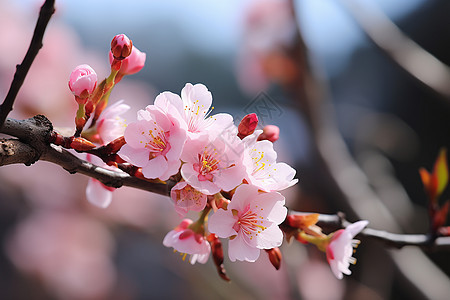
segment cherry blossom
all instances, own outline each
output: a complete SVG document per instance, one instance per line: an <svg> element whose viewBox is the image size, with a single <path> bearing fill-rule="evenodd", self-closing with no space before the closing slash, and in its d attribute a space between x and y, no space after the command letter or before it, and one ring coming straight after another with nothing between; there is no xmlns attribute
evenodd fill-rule
<svg viewBox="0 0 450 300"><path fill-rule="evenodd" d="M193 139L206 132L207 131L219 134L226 129L234 128L233 119L231 115L224 113L208 116L215 107L211 107L212 103L212 95L205 85L201 84L192 85L191 83L187 83L181 92L181 97L171 92L164 92L155 101L155 105L162 107L165 107L167 102L171 103L178 111L187 127L189 139Z"/></svg>
<svg viewBox="0 0 450 300"><path fill-rule="evenodd" d="M180 157L186 138L186 131L181 125L177 119L154 105L148 105L145 110L138 111L138 121L130 123L125 130L124 136L127 144L123 146L118 153L121 158L134 165L142 168L142 173L146 178L166 180L171 176L177 173L181 164Z"/></svg>
<svg viewBox="0 0 450 300"><path fill-rule="evenodd" d="M212 195L219 192L220 190L229 191L233 189L241 183L245 175L245 169L243 165L243 157L244 147L242 141L233 133L225 132L221 135L204 135L194 140L187 142L180 158L185 162L181 169L181 174L186 182L200 192L208 195Z"/></svg>
<svg viewBox="0 0 450 300"><path fill-rule="evenodd" d="M69 80L69 88L72 92L77 98L77 101L86 101L88 97L92 94L97 84L97 75L95 71L87 64L77 66L70 75Z"/></svg>
<svg viewBox="0 0 450 300"><path fill-rule="evenodd" d="M184 217L189 210L196 211L200 211L204 209L206 205L207 199L207 195L203 194L195 189L184 181L178 183L172 188L171 193L171 197L174 202L175 206L175 210L176 210L178 214Z"/></svg>
<svg viewBox="0 0 450 300"><path fill-rule="evenodd" d="M256 130L253 134L248 136L243 139L245 146L244 159L244 163L247 173L246 179L249 183L257 186L266 191L279 191L287 188L297 183L299 179L293 179L297 171L285 163L276 163L277 154L273 148L273 143L267 140L257 141L258 136L261 134L262 130Z"/></svg>
<svg viewBox="0 0 450 300"><path fill-rule="evenodd" d="M168 233L165 237L163 241L163 245L167 247L173 247L177 251L181 253L190 254L190 263L194 265L196 261L203 264L208 260L211 249L210 244L206 240L203 235L195 232L191 229L187 227L193 223L193 221L189 219L184 219L176 228Z"/></svg>
<svg viewBox="0 0 450 300"><path fill-rule="evenodd" d="M138 72L144 67L146 59L146 53L142 52L134 46L133 45L131 54L129 56L122 60L122 63L118 76L130 75L134 74ZM111 51L109 53L109 61L111 65L114 61L114 57ZM117 82L117 77L116 79L116 84Z"/></svg>
<svg viewBox="0 0 450 300"><path fill-rule="evenodd" d="M86 190L86 199L92 204L96 206L101 208L105 208L109 206L112 200L112 194L115 189L110 187L106 186L96 179L90 178L87 185ZM103 167L114 171L121 172L119 169L106 165L100 158L90 154L86 154L86 160L98 166L102 166Z"/></svg>
<svg viewBox="0 0 450 300"><path fill-rule="evenodd" d="M243 184L237 188L226 210L220 209L215 212L210 218L208 227L209 231L223 238L230 237L228 254L230 259L233 263L235 260L254 262L260 256L260 249L270 249L282 245L283 234L278 226L285 218L287 214L287 210L284 206L285 198L277 192L261 192L257 186Z"/></svg>
<svg viewBox="0 0 450 300"><path fill-rule="evenodd" d="M367 226L369 222L364 220L353 223L344 230L344 229L339 230L335 233L333 235L329 243L326 248L326 252L327 260L335 276L339 279L343 279L343 274L350 275L349 265L356 263L356 259L352 256L353 252L353 248L359 244L359 240L352 239Z"/></svg>
<svg viewBox="0 0 450 300"><path fill-rule="evenodd" d="M103 144L107 144L117 138L123 135L126 127L125 119L120 116L128 111L131 107L129 105L122 103L125 101L121 100L104 109L97 122L97 131L101 140Z"/></svg>

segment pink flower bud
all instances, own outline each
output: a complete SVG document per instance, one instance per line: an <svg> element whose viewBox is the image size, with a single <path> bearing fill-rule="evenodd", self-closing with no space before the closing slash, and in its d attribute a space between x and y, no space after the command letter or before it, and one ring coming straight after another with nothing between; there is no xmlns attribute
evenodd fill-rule
<svg viewBox="0 0 450 300"><path fill-rule="evenodd" d="M131 75L136 73L140 71L144 66L146 59L146 53L140 51L135 47L133 45L131 54L126 58L122 60L122 64L119 73L123 75ZM114 60L114 56L110 50L109 57L110 64L112 64Z"/></svg>
<svg viewBox="0 0 450 300"><path fill-rule="evenodd" d="M97 75L93 69L87 64L83 64L76 67L72 72L69 78L69 87L72 92L76 97L77 101L81 101L85 103L87 99L93 92L96 87L97 83Z"/></svg>
<svg viewBox="0 0 450 300"><path fill-rule="evenodd" d="M279 127L278 127L274 125L268 125L263 128L263 133L258 137L258 141L264 140L268 140L273 143L279 139L279 131L280 133Z"/></svg>
<svg viewBox="0 0 450 300"><path fill-rule="evenodd" d="M252 134L255 130L258 124L258 118L256 114L252 113L245 116L240 123L238 127L238 137L242 139L247 136Z"/></svg>
<svg viewBox="0 0 450 300"><path fill-rule="evenodd" d="M122 60L129 56L131 54L132 50L132 41L124 34L119 34L114 37L111 43L111 51L113 55L116 60Z"/></svg>

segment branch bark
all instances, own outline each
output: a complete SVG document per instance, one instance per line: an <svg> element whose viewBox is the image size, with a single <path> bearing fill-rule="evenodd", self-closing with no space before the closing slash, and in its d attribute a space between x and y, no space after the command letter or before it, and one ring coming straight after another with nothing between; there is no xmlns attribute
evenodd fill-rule
<svg viewBox="0 0 450 300"><path fill-rule="evenodd" d="M427 234L399 234L386 231L369 228L365 228L358 236L379 241L387 246L397 248L399 249L405 246L415 246L430 251L450 250L450 237L444 236L440 236L438 237ZM319 218L317 225L323 229L332 232L340 229L344 229L351 224L341 212L337 214L319 214ZM290 211L289 215L307 215L312 213Z"/></svg>
<svg viewBox="0 0 450 300"><path fill-rule="evenodd" d="M13 105L17 95L33 62L36 56L43 45L42 42L44 33L48 23L55 10L54 6L55 0L46 0L42 6L40 12L33 36L26 54L21 64L17 65L15 74L9 90L5 99L0 106L0 128L2 127L9 113L13 109Z"/></svg>
<svg viewBox="0 0 450 300"><path fill-rule="evenodd" d="M125 172L115 171L100 167L77 157L66 150L52 144L48 143L53 127L51 123L44 115L38 115L34 117L26 120L17 120L8 118L3 126L0 130L1 133L7 134L18 138L18 140L12 139L7 140L3 139L1 144L0 157L0 166L13 163L23 163L27 165L31 165L38 160L43 160L57 164L72 174L77 173L83 174L98 180L107 186L117 188L124 186L132 187L167 196L175 183L170 180L165 183L155 182L150 181L131 176Z"/></svg>

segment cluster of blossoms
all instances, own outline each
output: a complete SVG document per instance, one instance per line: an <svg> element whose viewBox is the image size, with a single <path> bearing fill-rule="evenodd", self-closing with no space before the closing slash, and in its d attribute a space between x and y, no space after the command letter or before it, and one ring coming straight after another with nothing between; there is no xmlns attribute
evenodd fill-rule
<svg viewBox="0 0 450 300"><path fill-rule="evenodd" d="M297 183L296 171L286 163L278 162L273 143L278 139L279 128L271 125L257 131L258 119L256 114L249 114L236 126L231 115L224 113L212 114L212 94L205 85L187 83L179 95L169 92L160 93L152 104L137 112L137 121L126 124L121 115L131 108L121 101L105 109L111 90L124 76L138 72L145 64L145 53L141 53L125 35L118 35L112 40L110 53L111 75L99 84L94 70L85 64L77 67L70 76L69 86L80 106L75 119L76 133L65 142L74 149L87 154L86 160L118 172L127 172L131 175L172 186L170 196L180 217L184 219L189 211L200 212L198 220L185 219L164 238L163 244L185 255L189 254L191 263L206 263L211 253L222 277L227 279L223 269L223 253L220 238L228 239L228 255L230 260L254 262L259 258L261 250L266 250L272 263L279 269L281 254L278 248L282 244L284 235L280 225L284 222L290 228L289 236L304 242L310 242L325 251L333 271L339 277L349 273L348 263L353 261L351 257L353 237L365 227L365 222L356 223L345 230L326 236L319 230L314 230L315 222L304 222L296 216L289 216L281 191ZM86 191L87 199L97 206L108 207L113 189L91 178Z"/></svg>

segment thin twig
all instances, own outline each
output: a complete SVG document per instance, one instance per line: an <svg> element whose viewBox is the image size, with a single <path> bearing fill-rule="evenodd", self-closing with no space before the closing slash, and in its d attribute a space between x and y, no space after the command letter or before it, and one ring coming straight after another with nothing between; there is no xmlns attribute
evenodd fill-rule
<svg viewBox="0 0 450 300"><path fill-rule="evenodd" d="M388 246L400 249L405 246L415 246L427 250L435 251L442 250L450 250L450 237L444 236L434 237L428 234L402 234L392 233L387 231L374 229L367 227L359 235L360 237L373 239L383 243ZM319 214L319 218L317 224L321 228L330 232L345 228L351 224L341 212L337 214ZM290 211L289 215L307 215L312 213Z"/></svg>
<svg viewBox="0 0 450 300"><path fill-rule="evenodd" d="M53 128L52 123L44 116L38 115L34 117L26 120L17 120L9 118L6 121L0 132L6 134L19 138L19 141L15 140L6 140L9 146L12 142L15 146L13 154L10 148L6 148L6 151L0 151L0 166L13 163L22 163L29 165L38 160L42 160L58 164L70 173L80 173L101 181L104 185L116 188L123 186L128 186L148 191L167 196L175 183L170 180L165 183L154 182L132 176L124 172L110 170L93 164L77 157L66 150L51 144L48 142Z"/></svg>
<svg viewBox="0 0 450 300"><path fill-rule="evenodd" d="M13 105L17 95L33 62L40 49L43 47L42 40L48 23L55 10L54 6L55 0L46 0L44 4L42 5L37 23L35 28L34 33L27 52L21 64L16 66L16 71L6 98L0 106L0 128L2 127L9 113L13 109Z"/></svg>

